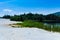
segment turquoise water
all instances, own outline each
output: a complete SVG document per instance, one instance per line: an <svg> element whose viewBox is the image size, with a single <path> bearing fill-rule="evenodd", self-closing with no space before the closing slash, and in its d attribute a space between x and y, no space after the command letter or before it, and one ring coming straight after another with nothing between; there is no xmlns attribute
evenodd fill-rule
<svg viewBox="0 0 60 40"><path fill-rule="evenodd" d="M44 23L44 25L51 26L53 26L60 27L60 23Z"/></svg>
<svg viewBox="0 0 60 40"><path fill-rule="evenodd" d="M15 21L11 21L8 19L4 19L0 18L0 26L1 30L3 27L4 29L7 28L12 28L8 25L10 24L17 23Z"/></svg>

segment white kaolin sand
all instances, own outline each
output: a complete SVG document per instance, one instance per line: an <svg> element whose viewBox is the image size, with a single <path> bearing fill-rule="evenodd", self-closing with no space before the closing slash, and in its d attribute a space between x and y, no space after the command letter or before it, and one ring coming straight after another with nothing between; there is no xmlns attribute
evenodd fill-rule
<svg viewBox="0 0 60 40"><path fill-rule="evenodd" d="M5 19L0 19L0 40L60 40L60 33L55 33L46 31L41 29L33 28L15 28L5 27L4 24L7 24L14 23L16 22L12 22Z"/></svg>

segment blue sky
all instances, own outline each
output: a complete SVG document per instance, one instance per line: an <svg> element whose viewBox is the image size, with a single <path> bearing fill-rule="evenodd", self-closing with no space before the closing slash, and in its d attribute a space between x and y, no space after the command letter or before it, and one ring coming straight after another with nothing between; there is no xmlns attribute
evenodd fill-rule
<svg viewBox="0 0 60 40"><path fill-rule="evenodd" d="M31 12L33 13L46 14L44 15L51 13L57 12L60 11L60 0L0 0L0 16L9 14L10 15L19 14Z"/></svg>

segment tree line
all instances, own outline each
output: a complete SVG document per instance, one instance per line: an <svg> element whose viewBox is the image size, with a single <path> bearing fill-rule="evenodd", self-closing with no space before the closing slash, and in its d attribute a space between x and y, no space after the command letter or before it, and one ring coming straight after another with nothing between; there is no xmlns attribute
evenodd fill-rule
<svg viewBox="0 0 60 40"><path fill-rule="evenodd" d="M39 14L27 13L28 14L23 13L25 14L11 16L9 15L5 15L1 18L6 18L11 20L14 21L18 21L31 20L41 22L54 22L52 23L56 22L60 22L60 16L57 16L53 14L43 15L44 14Z"/></svg>

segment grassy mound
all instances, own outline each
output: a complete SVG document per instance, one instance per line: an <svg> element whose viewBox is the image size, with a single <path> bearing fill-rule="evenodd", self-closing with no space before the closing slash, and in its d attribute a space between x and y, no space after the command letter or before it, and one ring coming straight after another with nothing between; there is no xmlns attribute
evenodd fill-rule
<svg viewBox="0 0 60 40"><path fill-rule="evenodd" d="M26 27L35 27L39 28L43 27L43 23L33 21L29 20L26 21L25 20L22 24L22 28L23 26Z"/></svg>
<svg viewBox="0 0 60 40"><path fill-rule="evenodd" d="M34 28L40 28L48 31L59 32L60 32L60 27L52 26L51 28L51 25L44 25L44 23L34 21L30 20L27 20L22 23L18 23L14 25L21 25L18 27L23 27L21 28L25 27Z"/></svg>

